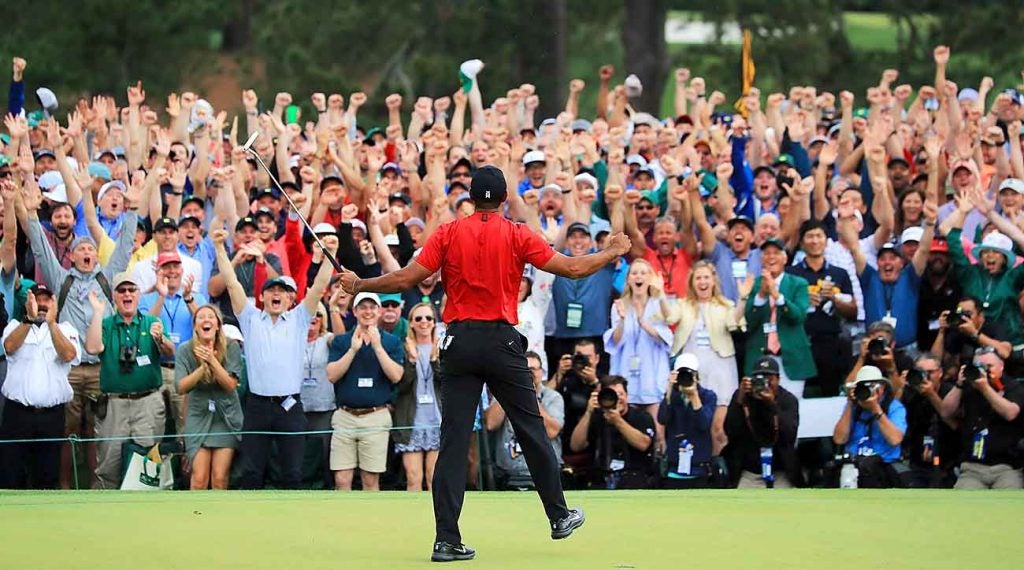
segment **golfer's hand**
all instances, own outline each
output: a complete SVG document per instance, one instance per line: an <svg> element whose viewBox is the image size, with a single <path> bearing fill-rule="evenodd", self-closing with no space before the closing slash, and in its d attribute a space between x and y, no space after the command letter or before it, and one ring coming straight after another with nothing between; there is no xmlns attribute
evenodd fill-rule
<svg viewBox="0 0 1024 570"><path fill-rule="evenodd" d="M356 274L350 271L346 271L340 274L340 280L343 290L351 295L355 295L358 291L355 290L355 285L359 278Z"/></svg>
<svg viewBox="0 0 1024 570"><path fill-rule="evenodd" d="M622 256L629 252L632 246L629 238L623 233L618 233L611 236L608 240L605 248L619 256Z"/></svg>

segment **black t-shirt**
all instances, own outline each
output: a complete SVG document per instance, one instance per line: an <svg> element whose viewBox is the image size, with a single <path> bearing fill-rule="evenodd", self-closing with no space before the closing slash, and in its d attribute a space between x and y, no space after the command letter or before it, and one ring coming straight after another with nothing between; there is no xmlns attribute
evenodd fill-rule
<svg viewBox="0 0 1024 570"><path fill-rule="evenodd" d="M939 288L933 288L929 281L929 272L927 269L921 280L919 294L917 320L917 339L919 351L930 351L938 332L938 319L943 311L954 311L962 294L959 284L952 277L952 269L949 276Z"/></svg>
<svg viewBox="0 0 1024 570"><path fill-rule="evenodd" d="M591 419L587 436L589 449L593 459L592 465L599 469L617 470L618 462L622 462L622 470L646 473L650 471L653 465L651 458L655 428L653 418L645 410L629 407L624 419L631 427L650 437L652 443L644 450L639 450L629 444L618 430L606 422L601 411L595 411Z"/></svg>
<svg viewBox="0 0 1024 570"><path fill-rule="evenodd" d="M964 365L973 362L974 351L981 346L977 341L959 331L957 327L951 325L948 329L944 341L943 348L946 354L960 365ZM992 320L986 320L982 326L980 332L989 338L1001 341L1008 341L1008 336L1003 326ZM949 319L955 323L956 316L951 313Z"/></svg>
<svg viewBox="0 0 1024 570"><path fill-rule="evenodd" d="M569 454L571 435L582 416L586 411L590 396L596 386L584 383L579 376L570 370L563 378L556 390L563 397L565 417L562 432L563 451Z"/></svg>
<svg viewBox="0 0 1024 570"><path fill-rule="evenodd" d="M1009 464L1015 467L1020 467L1022 463L1016 452L1018 444L1024 436L1024 414L1020 414L1010 423L994 411L983 395L973 388L967 388L961 396L961 408L963 415L960 432L963 447L961 456L964 461L976 462L988 465ZM1004 388L1003 397L1024 409L1024 390L1014 378L1003 378ZM984 437L984 455L980 458L973 456L975 440L983 430L988 430Z"/></svg>
<svg viewBox="0 0 1024 570"><path fill-rule="evenodd" d="M820 287L829 280L844 294L852 296L853 292L852 285L849 274L845 269L831 265L826 260L819 271L815 271L807 264L806 259L797 264L786 268L786 272L796 275L805 279L811 287ZM810 336L825 334L830 335L838 335L841 331L842 317L836 310L834 302L822 299L822 303L815 307L813 311L808 313L805 323L805 331Z"/></svg>
<svg viewBox="0 0 1024 570"><path fill-rule="evenodd" d="M762 447L773 447L772 464L774 473L793 473L796 466L795 447L799 423L799 403L795 396L780 386L776 394L776 400L774 405L767 404L752 397L748 397L748 416L739 400L739 390L735 391L728 407L724 426L729 444L724 452L729 457L730 469L761 473L761 462L760 451ZM734 478L740 475L736 472Z"/></svg>
<svg viewBox="0 0 1024 570"><path fill-rule="evenodd" d="M926 437L932 439L932 454L940 459L940 466L945 467L955 464L960 456L960 443L958 434L941 420L938 413L927 399L908 385L904 390L901 400L906 410L907 428L903 441L903 449L911 465L920 467L934 465L923 460L924 441ZM953 383L945 382L938 389L940 399L951 389Z"/></svg>

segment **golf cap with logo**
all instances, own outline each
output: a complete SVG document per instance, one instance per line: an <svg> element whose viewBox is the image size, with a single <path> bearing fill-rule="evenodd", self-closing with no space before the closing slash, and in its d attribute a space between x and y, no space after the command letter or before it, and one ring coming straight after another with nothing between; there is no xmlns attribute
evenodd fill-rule
<svg viewBox="0 0 1024 570"><path fill-rule="evenodd" d="M754 229L754 223L749 217L740 215L733 218L728 221L726 225L728 230L738 224L745 224L752 232Z"/></svg>
<svg viewBox="0 0 1024 570"><path fill-rule="evenodd" d="M475 200L489 202L503 202L507 193L506 181L502 171L492 165L487 165L478 169L473 175L470 190L470 196Z"/></svg>
<svg viewBox="0 0 1024 570"><path fill-rule="evenodd" d="M379 296L375 293L371 292L361 292L356 295L352 306L357 307L362 301L367 300L374 302L377 306L381 306L381 301Z"/></svg>
<svg viewBox="0 0 1024 570"><path fill-rule="evenodd" d="M258 227L255 220L252 216L246 216L239 219L235 227L235 231L237 232L248 226L258 230Z"/></svg>
<svg viewBox="0 0 1024 570"><path fill-rule="evenodd" d="M272 210L266 207L260 207L254 215L254 218L257 220L262 217L269 217L271 220L276 221L276 217Z"/></svg>
<svg viewBox="0 0 1024 570"><path fill-rule="evenodd" d="M115 275L113 281L112 285L115 290L123 284L128 284L137 285L134 278L131 273L127 272L122 272Z"/></svg>
<svg viewBox="0 0 1024 570"><path fill-rule="evenodd" d="M96 198L97 202L103 199L104 195L110 190L120 190L122 193L126 191L126 187L124 183L119 180L113 180L106 183L100 188Z"/></svg>
<svg viewBox="0 0 1024 570"><path fill-rule="evenodd" d="M175 251L160 253L157 258L157 266L162 267L167 264L172 263L181 263L181 258L179 254Z"/></svg>
<svg viewBox="0 0 1024 570"><path fill-rule="evenodd" d="M158 219L154 225L154 232L158 232L164 229L169 228L176 230L178 229L177 223L174 219L167 217L163 217Z"/></svg>
<svg viewBox="0 0 1024 570"><path fill-rule="evenodd" d="M780 375L780 370L778 362L773 357L767 356L763 356L756 361L751 372L754 373Z"/></svg>
<svg viewBox="0 0 1024 570"><path fill-rule="evenodd" d="M1019 179L1015 178L1007 178L1000 184L999 188L999 192L1001 192L1005 189L1009 189L1014 191L1020 194L1024 194L1024 180Z"/></svg>
<svg viewBox="0 0 1024 570"><path fill-rule="evenodd" d="M54 293L43 283L37 283L31 287L30 290L35 296L44 295L48 295L52 297Z"/></svg>
<svg viewBox="0 0 1024 570"><path fill-rule="evenodd" d="M292 292L296 292L297 288L296 284L293 278L285 275L272 278L264 282L261 291L265 291L272 287L278 286L286 289Z"/></svg>
<svg viewBox="0 0 1024 570"><path fill-rule="evenodd" d="M777 238L769 238L761 245L759 249L763 250L768 247L772 246L776 247L785 253L787 252L785 244L783 241Z"/></svg>
<svg viewBox="0 0 1024 570"><path fill-rule="evenodd" d="M178 226L179 228L188 223L194 223L197 227L201 228L201 222L198 217L191 215L187 215L180 218L178 222Z"/></svg>

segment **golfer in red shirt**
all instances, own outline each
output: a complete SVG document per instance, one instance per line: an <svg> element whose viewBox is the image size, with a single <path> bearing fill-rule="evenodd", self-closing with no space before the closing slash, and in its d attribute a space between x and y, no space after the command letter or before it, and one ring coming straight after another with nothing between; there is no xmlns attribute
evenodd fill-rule
<svg viewBox="0 0 1024 570"><path fill-rule="evenodd" d="M432 554L432 561L469 560L476 552L462 543L458 523L464 497L470 436L484 383L502 406L510 419L550 523L552 539L566 538L585 521L582 509L567 509L561 487L558 462L545 431L532 379L525 356L526 338L516 331L518 291L525 263L567 278L580 278L593 274L630 250L630 240L622 233L611 236L604 251L580 257L568 257L554 251L545 240L523 224L504 219L500 209L507 195L504 173L492 166L482 167L473 175L470 193L477 209L474 215L442 225L429 239L419 256L404 268L378 278L360 279L349 271L340 276L345 290L353 294L363 291L386 293L406 291L440 269L448 298L442 317L448 328L441 342L442 379L440 400L442 412L440 450L432 486L437 535Z"/></svg>

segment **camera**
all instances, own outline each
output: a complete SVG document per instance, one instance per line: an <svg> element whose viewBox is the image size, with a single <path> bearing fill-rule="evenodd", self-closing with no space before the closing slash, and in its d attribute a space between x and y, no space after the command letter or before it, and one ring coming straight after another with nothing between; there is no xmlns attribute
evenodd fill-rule
<svg viewBox="0 0 1024 570"><path fill-rule="evenodd" d="M955 314L960 324L964 324L968 323L973 316L973 312L969 310L962 310L958 309Z"/></svg>
<svg viewBox="0 0 1024 570"><path fill-rule="evenodd" d="M122 346L118 357L119 368L122 373L130 373L136 362L137 347L133 344L127 344Z"/></svg>
<svg viewBox="0 0 1024 570"><path fill-rule="evenodd" d="M964 372L965 384L968 385L982 378L986 378L988 373L988 367L983 364L975 362L973 364L965 366Z"/></svg>
<svg viewBox="0 0 1024 570"><path fill-rule="evenodd" d="M600 407L604 410L611 410L617 408L619 399L618 394L613 388L605 387L598 392L598 402Z"/></svg>
<svg viewBox="0 0 1024 570"><path fill-rule="evenodd" d="M680 368L677 372L677 376L676 385L679 390L692 387L696 381L696 372L686 368Z"/></svg>
<svg viewBox="0 0 1024 570"><path fill-rule="evenodd" d="M751 378L751 382L752 392L756 393L763 391L767 389L769 384L769 379L768 375L755 373Z"/></svg>
<svg viewBox="0 0 1024 570"><path fill-rule="evenodd" d="M784 192L784 187L788 185L791 189L795 183L795 179L780 172L780 173L776 175L776 180L777 186L779 190Z"/></svg>
<svg viewBox="0 0 1024 570"><path fill-rule="evenodd" d="M907 371L906 378L907 383L912 387L916 389L920 387L924 382L925 378L924 372L917 368L913 368Z"/></svg>
<svg viewBox="0 0 1024 570"><path fill-rule="evenodd" d="M871 397L874 391L874 382L859 382L854 385L853 394L855 399L860 402L865 401Z"/></svg>
<svg viewBox="0 0 1024 570"><path fill-rule="evenodd" d="M580 371L584 368L590 366L590 359L587 355L579 353L574 353L572 357L572 361L571 365L573 370Z"/></svg>
<svg viewBox="0 0 1024 570"><path fill-rule="evenodd" d="M888 347L886 340L880 337L875 337L868 342L867 349L868 355L873 358L877 358L884 357L887 351Z"/></svg>

